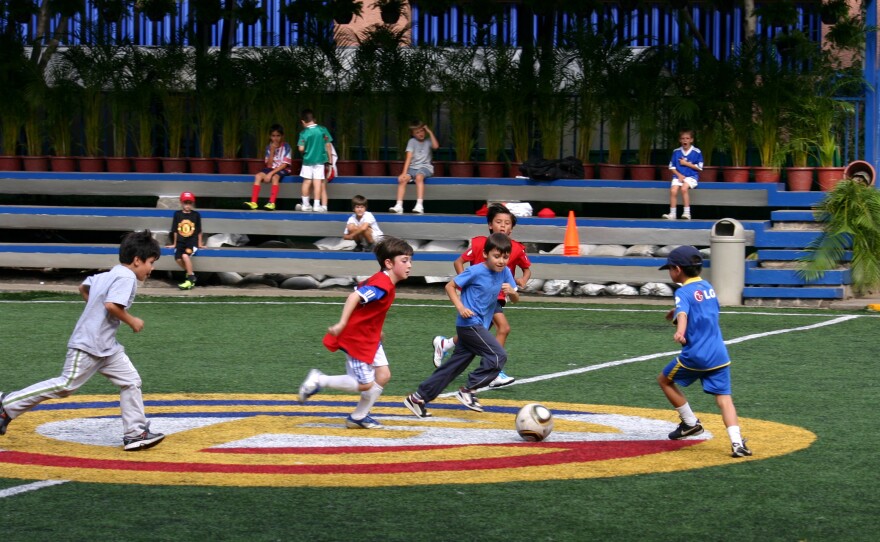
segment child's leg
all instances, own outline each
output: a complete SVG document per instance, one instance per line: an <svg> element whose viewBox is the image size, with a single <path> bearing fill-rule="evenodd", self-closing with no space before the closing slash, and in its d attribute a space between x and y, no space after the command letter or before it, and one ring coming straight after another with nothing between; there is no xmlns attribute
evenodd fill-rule
<svg viewBox="0 0 880 542"><path fill-rule="evenodd" d="M323 203L321 199L322 197L323 179L313 179L314 187L314 206L322 205Z"/></svg>
<svg viewBox="0 0 880 542"><path fill-rule="evenodd" d="M417 199L417 204L421 204L423 202L424 196L425 178L424 174L420 173L415 176L416 193Z"/></svg>
<svg viewBox="0 0 880 542"><path fill-rule="evenodd" d="M681 187L682 200L684 208L689 210L690 206L689 191L689 185L685 182Z"/></svg>
<svg viewBox="0 0 880 542"><path fill-rule="evenodd" d="M507 360L507 352L490 331L482 326L475 326L466 328L458 328L459 344L456 351L464 344L468 350L482 357L479 367L470 373L467 380L467 389L474 390L486 386L494 380L502 370Z"/></svg>
<svg viewBox="0 0 880 542"><path fill-rule="evenodd" d="M329 198L327 189L327 185L330 184L326 181L322 183L322 187L321 196L322 205L326 207L329 203Z"/></svg>
<svg viewBox="0 0 880 542"><path fill-rule="evenodd" d="M674 381L670 380L664 370L657 378L658 383L670 403L678 413L681 419L687 426L696 426L700 422L692 410L685 396L676 385Z"/></svg>
<svg viewBox="0 0 880 542"><path fill-rule="evenodd" d="M510 326L508 320L503 312L496 312L493 317L493 324L496 331L495 336L500 345L503 347L510 332Z"/></svg>
<svg viewBox="0 0 880 542"><path fill-rule="evenodd" d="M185 271L187 271L187 266L183 259L183 256L180 257L175 260L179 267Z"/></svg>
<svg viewBox="0 0 880 542"><path fill-rule="evenodd" d="M312 183L311 179L304 178L302 184L301 191L302 205L305 207L310 207L309 198L311 190Z"/></svg>
<svg viewBox="0 0 880 542"><path fill-rule="evenodd" d="M187 277L194 275L193 270L192 260L191 256L187 254L183 254L181 257L180 262L186 273Z"/></svg>
<svg viewBox="0 0 880 542"><path fill-rule="evenodd" d="M267 181L265 173L262 172L255 174L254 183L252 188L251 203L257 203L261 186L262 183Z"/></svg>
<svg viewBox="0 0 880 542"><path fill-rule="evenodd" d="M22 390L8 393L4 396L3 403L4 409L12 420L45 400L67 397L72 394L94 375L98 368L97 359L82 351L74 349L68 349L64 365L60 376L34 384Z"/></svg>
<svg viewBox="0 0 880 542"><path fill-rule="evenodd" d="M373 369L375 380L367 385L370 387L364 390L362 385L361 397L356 407L350 416L355 420L361 420L368 416L372 407L381 395L385 387L390 380L391 374L386 360L386 365L374 366ZM380 345L380 352L377 352L377 359L382 349ZM384 360L384 352L381 355Z"/></svg>
<svg viewBox="0 0 880 542"><path fill-rule="evenodd" d="M679 192L680 187L676 185L672 185L670 189L670 210L674 212L677 206L677 197Z"/></svg>
<svg viewBox="0 0 880 542"><path fill-rule="evenodd" d="M123 351L106 358L104 362L99 368L99 372L120 388L120 407L124 433L124 437L135 437L141 435L148 428L143 401L141 386L142 382L138 372L128 357Z"/></svg>
<svg viewBox="0 0 880 542"><path fill-rule="evenodd" d="M276 174L272 176L271 181L272 184L271 189L269 201L271 203L275 203L280 189L280 185L281 177Z"/></svg>
<svg viewBox="0 0 880 542"><path fill-rule="evenodd" d="M447 361L440 366L424 381L419 386L417 392L420 398L426 402L429 402L436 398L446 387L451 382L461 374L470 364L476 356L459 341L453 353ZM470 328L457 328L460 334L461 330Z"/></svg>
<svg viewBox="0 0 880 542"><path fill-rule="evenodd" d="M396 199L396 204L401 205L405 196L406 185L410 182L410 177L406 176L401 180L400 176L398 179L398 183Z"/></svg>

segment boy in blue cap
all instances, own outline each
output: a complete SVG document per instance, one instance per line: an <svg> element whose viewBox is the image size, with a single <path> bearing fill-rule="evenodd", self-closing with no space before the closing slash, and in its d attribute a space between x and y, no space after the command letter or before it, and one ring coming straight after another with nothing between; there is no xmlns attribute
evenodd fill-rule
<svg viewBox="0 0 880 542"><path fill-rule="evenodd" d="M663 369L657 380L660 387L681 418L681 424L667 436L673 440L702 434L703 428L678 386L686 387L699 379L705 392L714 396L730 439L734 458L753 455L741 435L737 414L731 395L730 360L718 323L719 305L712 285L700 277L703 260L699 251L692 246L681 246L670 252L666 264L659 269L668 270L671 280L682 285L675 293L675 306L665 317L676 325L674 340L683 345L681 353Z"/></svg>

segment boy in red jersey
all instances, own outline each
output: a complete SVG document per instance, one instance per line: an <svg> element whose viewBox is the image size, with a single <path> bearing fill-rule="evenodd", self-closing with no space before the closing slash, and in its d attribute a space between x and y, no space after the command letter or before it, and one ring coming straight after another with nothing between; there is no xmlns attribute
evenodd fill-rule
<svg viewBox="0 0 880 542"><path fill-rule="evenodd" d="M503 204L492 204L488 210L487 217L490 233L502 233L510 237L512 231L516 224L516 217ZM522 276L515 281L519 289L523 289L531 276L530 263L524 245L511 239L512 248L508 265L511 272L515 274L516 268L522 269ZM464 263L468 261L471 266L485 262L483 251L487 236L477 236L472 239L468 250L452 263L457 274L461 274L464 270ZM496 330L496 338L503 347L510 332L510 325L503 311L505 304L505 296L503 292L499 296L492 322ZM447 352L451 351L457 343L457 337L447 338L443 336L436 336L433 340L434 355L433 360L435 367L440 366ZM508 385L514 382L515 378L507 375L502 371L488 386L496 388Z"/></svg>
<svg viewBox="0 0 880 542"><path fill-rule="evenodd" d="M341 350L346 354L347 366L345 375L326 375L317 369L311 369L299 389L299 402L303 403L323 388L328 388L351 392L360 392L361 397L354 411L346 420L346 428L376 429L384 426L369 415L370 410L382 393L390 377L388 362L381 343L382 329L386 315L394 300L396 283L407 278L411 270L413 249L405 240L387 236L376 246L375 255L382 269L363 282L347 298L339 321L330 327L323 340L325 347L331 351Z"/></svg>

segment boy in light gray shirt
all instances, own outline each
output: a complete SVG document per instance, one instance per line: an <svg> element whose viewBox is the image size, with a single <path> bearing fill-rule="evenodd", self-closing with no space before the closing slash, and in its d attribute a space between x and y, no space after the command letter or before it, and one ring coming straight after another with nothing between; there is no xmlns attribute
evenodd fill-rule
<svg viewBox="0 0 880 542"><path fill-rule="evenodd" d="M407 184L413 181L416 185L417 201L411 212L419 214L424 214L423 200L424 196L424 181L433 175L432 154L435 149L439 148L439 143L430 128L420 121L413 121L410 126L412 136L408 142L406 149L406 156L401 173L398 178L397 200L395 205L388 210L398 214L403 213L403 200Z"/></svg>
<svg viewBox="0 0 880 542"><path fill-rule="evenodd" d="M119 248L119 264L106 272L88 277L78 288L86 302L86 306L69 340L67 356L60 376L33 385L25 389L0 395L0 435L4 435L11 421L46 400L67 397L87 382L98 371L120 388L120 404L123 427L123 447L125 451L143 450L159 444L164 438L163 434L150 432L146 418L141 389L141 378L116 337L120 323L124 323L137 333L144 328L143 320L132 315L127 310L134 301L138 282L144 281L151 273L154 263L160 257L160 247L149 230L126 234Z"/></svg>

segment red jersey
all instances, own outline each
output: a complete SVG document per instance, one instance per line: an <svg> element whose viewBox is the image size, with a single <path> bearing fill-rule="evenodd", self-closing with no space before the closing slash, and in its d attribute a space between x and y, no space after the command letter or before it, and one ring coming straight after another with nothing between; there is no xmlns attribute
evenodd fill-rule
<svg viewBox="0 0 880 542"><path fill-rule="evenodd" d="M472 265L476 265L485 262L484 249L487 238L486 236L477 236L471 239L471 246L461 256L462 260ZM514 275L517 267L524 270L530 268L531 264L526 253L524 245L512 239L511 240L511 253L508 263L508 267ZM503 292L499 294L499 299L505 299L505 295Z"/></svg>
<svg viewBox="0 0 880 542"><path fill-rule="evenodd" d="M380 271L358 285L357 291L362 298L362 302L352 313L346 326L338 336L327 333L323 339L323 343L327 349L334 352L341 349L352 357L368 364L372 364L379 346L385 317L395 298L395 286L385 272Z"/></svg>

